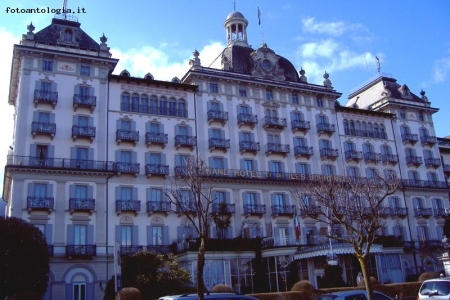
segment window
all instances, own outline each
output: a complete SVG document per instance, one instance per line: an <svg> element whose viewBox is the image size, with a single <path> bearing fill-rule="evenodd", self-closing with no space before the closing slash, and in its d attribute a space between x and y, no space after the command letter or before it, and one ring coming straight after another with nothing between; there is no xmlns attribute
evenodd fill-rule
<svg viewBox="0 0 450 300"><path fill-rule="evenodd" d="M150 164L153 165L160 165L161 163L161 153L150 153Z"/></svg>
<svg viewBox="0 0 450 300"><path fill-rule="evenodd" d="M48 124L50 121L50 113L44 112L39 112L38 117L38 122L44 124Z"/></svg>
<svg viewBox="0 0 450 300"><path fill-rule="evenodd" d="M306 138L302 137L297 137L295 138L294 139L294 145L297 147L302 147L300 148L307 147L307 142Z"/></svg>
<svg viewBox="0 0 450 300"><path fill-rule="evenodd" d="M271 144L278 144L276 145L280 144L280 136L276 134L269 134L267 135L268 143Z"/></svg>
<svg viewBox="0 0 450 300"><path fill-rule="evenodd" d="M129 93L126 93L126 92L122 94L121 101L121 110L124 111L130 111L130 97Z"/></svg>
<svg viewBox="0 0 450 300"><path fill-rule="evenodd" d="M417 229L417 235L420 241L428 241L429 239L429 230L427 226L418 226Z"/></svg>
<svg viewBox="0 0 450 300"><path fill-rule="evenodd" d="M80 75L83 76L90 76L90 66L88 65L81 65L80 70Z"/></svg>
<svg viewBox="0 0 450 300"><path fill-rule="evenodd" d="M75 185L75 198L78 199L87 199L87 193L88 187L85 185Z"/></svg>
<svg viewBox="0 0 450 300"><path fill-rule="evenodd" d="M139 112L139 95L135 93L133 94L132 94L131 111L134 112Z"/></svg>
<svg viewBox="0 0 450 300"><path fill-rule="evenodd" d="M273 91L270 89L266 89L266 100L273 100Z"/></svg>
<svg viewBox="0 0 450 300"><path fill-rule="evenodd" d="M322 98L321 97L317 97L316 99L317 107L321 107L320 108L324 107Z"/></svg>
<svg viewBox="0 0 450 300"><path fill-rule="evenodd" d="M420 176L419 172L414 170L415 171L408 171L408 177L410 180L411 181L416 182L420 181Z"/></svg>
<svg viewBox="0 0 450 300"><path fill-rule="evenodd" d="M419 121L423 122L425 118L424 119L424 114L422 112L418 112L418 117Z"/></svg>
<svg viewBox="0 0 450 300"><path fill-rule="evenodd" d="M86 298L86 284L84 283L74 283L73 286L73 300L85 300Z"/></svg>
<svg viewBox="0 0 450 300"><path fill-rule="evenodd" d="M209 89L210 87L209 91L210 89L210 93L218 93L218 84L214 82L210 82Z"/></svg>
<svg viewBox="0 0 450 300"><path fill-rule="evenodd" d="M297 94L291 94L291 100L292 104L299 104L299 99Z"/></svg>
<svg viewBox="0 0 450 300"><path fill-rule="evenodd" d="M322 168L323 175L331 176L334 175L335 171L334 173L334 167L335 166L331 165L326 164L328 165L323 165Z"/></svg>
<svg viewBox="0 0 450 300"><path fill-rule="evenodd" d="M347 167L347 172L348 176L352 178L353 179L355 179L359 177L359 169L357 167L353 167L353 166L351 167Z"/></svg>
<svg viewBox="0 0 450 300"><path fill-rule="evenodd" d="M303 120L303 116L302 113L298 112L293 112L291 116L293 121L301 121Z"/></svg>
<svg viewBox="0 0 450 300"><path fill-rule="evenodd" d="M85 116L78 116L78 126L81 127L85 127L89 126L89 117Z"/></svg>
<svg viewBox="0 0 450 300"><path fill-rule="evenodd" d="M406 119L406 114L405 110L401 110L400 109L399 114L400 119Z"/></svg>
<svg viewBox="0 0 450 300"><path fill-rule="evenodd" d="M41 92L48 93L52 92L51 91L51 87L53 85L49 82L41 82L40 87L41 85Z"/></svg>
<svg viewBox="0 0 450 300"><path fill-rule="evenodd" d="M74 225L74 245L86 245L87 243L87 226L85 225L81 225L78 224Z"/></svg>
<svg viewBox="0 0 450 300"><path fill-rule="evenodd" d="M88 148L80 147L76 147L76 157L77 163L82 163L88 160Z"/></svg>
<svg viewBox="0 0 450 300"><path fill-rule="evenodd" d="M142 95L141 98L140 108L139 108L141 113L147 113L149 112L148 107L149 103L148 100L148 96L146 95Z"/></svg>
<svg viewBox="0 0 450 300"><path fill-rule="evenodd" d="M356 151L356 147L354 143L352 142L345 142L344 144L344 148L346 152L351 152Z"/></svg>
<svg viewBox="0 0 450 300"><path fill-rule="evenodd" d="M366 177L370 179L374 179L376 174L376 169L372 168L367 168L366 171Z"/></svg>
<svg viewBox="0 0 450 300"><path fill-rule="evenodd" d="M438 183L438 178L437 173L433 172L427 172L427 177L428 181L436 183L437 181Z"/></svg>
<svg viewBox="0 0 450 300"><path fill-rule="evenodd" d="M179 135L184 136L188 136L188 128L185 126L180 126L179 129Z"/></svg>
<svg viewBox="0 0 450 300"><path fill-rule="evenodd" d="M181 117L187 117L186 104L184 99L180 99L178 102L178 116Z"/></svg>
<svg viewBox="0 0 450 300"><path fill-rule="evenodd" d="M122 225L121 228L121 246L131 246L132 244L132 226L130 225Z"/></svg>
<svg viewBox="0 0 450 300"><path fill-rule="evenodd" d="M35 183L34 188L34 196L36 199L37 200L45 200L45 199L47 196L47 184Z"/></svg>
<svg viewBox="0 0 450 300"><path fill-rule="evenodd" d="M151 201L154 201L158 202L162 201L162 190L160 189L153 189L152 187L151 191L150 196Z"/></svg>
<svg viewBox="0 0 450 300"><path fill-rule="evenodd" d="M285 199L284 194L280 194L278 193L273 195L275 196L273 197L274 201L273 205L281 207L283 207L287 204L285 204Z"/></svg>
<svg viewBox="0 0 450 300"><path fill-rule="evenodd" d="M40 160L44 160L48 158L48 146L46 145L36 145L36 153L34 154L36 158L39 158Z"/></svg>
<svg viewBox="0 0 450 300"><path fill-rule="evenodd" d="M212 157L211 160L211 168L216 169L224 169L224 158L220 157Z"/></svg>
<svg viewBox="0 0 450 300"><path fill-rule="evenodd" d="M161 226L152 226L152 245L163 245L163 227Z"/></svg>
<svg viewBox="0 0 450 300"><path fill-rule="evenodd" d="M278 173L282 172L282 166L281 162L276 161L272 161L271 163L270 161L270 171L274 173Z"/></svg>
<svg viewBox="0 0 450 300"><path fill-rule="evenodd" d="M44 59L42 63L42 71L46 71L51 72L53 69L53 62L52 60L48 60Z"/></svg>
<svg viewBox="0 0 450 300"><path fill-rule="evenodd" d="M252 206L252 207L257 204L256 201L256 193L252 192L249 192L245 193L245 201L246 205Z"/></svg>
<svg viewBox="0 0 450 300"><path fill-rule="evenodd" d="M298 174L302 174L306 175L309 174L309 165L305 163L297 163L296 166L296 171Z"/></svg>
<svg viewBox="0 0 450 300"><path fill-rule="evenodd" d="M390 146L386 145L382 145L381 148L381 153L383 156L386 155L390 155L392 154L392 150Z"/></svg>
<svg viewBox="0 0 450 300"><path fill-rule="evenodd" d="M165 97L161 97L159 101L159 114L162 115L167 115L167 99Z"/></svg>
<svg viewBox="0 0 450 300"><path fill-rule="evenodd" d="M123 163L131 163L132 159L132 152L130 151L121 151L120 154L120 162Z"/></svg>
<svg viewBox="0 0 450 300"><path fill-rule="evenodd" d="M242 97L247 97L247 90L245 86L239 86L239 96Z"/></svg>
<svg viewBox="0 0 450 300"><path fill-rule="evenodd" d="M176 110L176 105L177 107L176 100L177 99L171 98L169 100L169 116L175 116L177 115Z"/></svg>
<svg viewBox="0 0 450 300"><path fill-rule="evenodd" d="M223 139L222 138L222 130L218 129L212 129L211 132L211 138L217 140Z"/></svg>
<svg viewBox="0 0 450 300"><path fill-rule="evenodd" d="M156 96L151 96L150 101L150 113L153 114L157 114L158 112L158 101Z"/></svg>
<svg viewBox="0 0 450 300"><path fill-rule="evenodd" d="M254 169L254 161L250 159L244 159L243 162L243 169L249 171L253 171Z"/></svg>
<svg viewBox="0 0 450 300"><path fill-rule="evenodd" d="M73 41L72 36L73 38L73 34L71 30L70 29L66 29L64 32L63 39L65 42L71 42Z"/></svg>
<svg viewBox="0 0 450 300"><path fill-rule="evenodd" d="M327 140L319 140L319 143L320 149L324 149L327 150L332 149L331 141Z"/></svg>
<svg viewBox="0 0 450 300"><path fill-rule="evenodd" d="M243 115L247 115L251 113L249 113L249 108L248 106L240 105L239 108L239 113Z"/></svg>

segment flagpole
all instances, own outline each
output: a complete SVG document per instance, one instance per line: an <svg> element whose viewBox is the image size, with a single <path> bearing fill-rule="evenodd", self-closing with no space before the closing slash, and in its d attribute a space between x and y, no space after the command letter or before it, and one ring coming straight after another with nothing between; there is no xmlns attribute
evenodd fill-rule
<svg viewBox="0 0 450 300"><path fill-rule="evenodd" d="M264 34L261 23L261 13L259 5L259 2L257 7L258 17L258 23L260 30L261 37L262 41L262 44L264 44Z"/></svg>

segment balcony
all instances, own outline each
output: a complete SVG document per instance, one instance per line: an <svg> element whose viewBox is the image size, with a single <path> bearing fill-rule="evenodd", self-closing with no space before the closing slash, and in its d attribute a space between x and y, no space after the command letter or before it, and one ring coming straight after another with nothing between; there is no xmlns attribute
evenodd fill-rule
<svg viewBox="0 0 450 300"><path fill-rule="evenodd" d="M444 138L437 138L437 142L439 146L446 147L450 147L450 139Z"/></svg>
<svg viewBox="0 0 450 300"><path fill-rule="evenodd" d="M266 205L262 204L246 204L248 205L244 205L244 214L248 216L251 215L262 217L266 212Z"/></svg>
<svg viewBox="0 0 450 300"><path fill-rule="evenodd" d="M240 141L239 144L239 150L241 154L245 152L251 152L255 154L260 151L260 144L259 142L247 141Z"/></svg>
<svg viewBox="0 0 450 300"><path fill-rule="evenodd" d="M54 197L42 197L28 196L27 199L27 207L28 211L35 210L52 211L54 208Z"/></svg>
<svg viewBox="0 0 450 300"><path fill-rule="evenodd" d="M91 141L95 138L96 134L96 128L91 126L81 126L75 125L73 126L72 127L72 139L83 138L90 139Z"/></svg>
<svg viewBox="0 0 450 300"><path fill-rule="evenodd" d="M191 148L191 151L197 144L197 138L194 136L180 135L176 135L175 138L175 145L176 149L180 148L181 147L186 147Z"/></svg>
<svg viewBox="0 0 450 300"><path fill-rule="evenodd" d="M147 245L147 251L155 253L157 253L161 254L166 255L170 253L170 245Z"/></svg>
<svg viewBox="0 0 450 300"><path fill-rule="evenodd" d="M422 158L423 157L415 156L406 156L406 162L408 166L414 165L415 166L419 166L423 163Z"/></svg>
<svg viewBox="0 0 450 300"><path fill-rule="evenodd" d="M294 154L296 158L302 157L306 157L308 158L313 155L313 149L312 147L296 146L294 148Z"/></svg>
<svg viewBox="0 0 450 300"><path fill-rule="evenodd" d="M407 208L395 207L381 207L379 213L380 217L394 217L405 218L408 214Z"/></svg>
<svg viewBox="0 0 450 300"><path fill-rule="evenodd" d="M309 217L313 216L315 217L322 212L321 207L319 206L314 205L311 205L307 206L302 206L300 209L299 215L303 217Z"/></svg>
<svg viewBox="0 0 450 300"><path fill-rule="evenodd" d="M322 123L321 124L317 124L317 130L318 134L322 134L322 133L326 134L331 135L335 132L335 126L334 124Z"/></svg>
<svg viewBox="0 0 450 300"><path fill-rule="evenodd" d="M143 246L139 245L130 245L128 246L120 246L120 254L123 255L133 255L137 253L138 252L142 252L143 250Z"/></svg>
<svg viewBox="0 0 450 300"><path fill-rule="evenodd" d="M365 164L370 163L378 164L382 159L381 153L369 152L363 154Z"/></svg>
<svg viewBox="0 0 450 300"><path fill-rule="evenodd" d="M301 243L297 240L295 235L291 235L293 236L278 237L280 236L274 237L267 237L262 239L262 248L265 249L278 247L289 246L297 246Z"/></svg>
<svg viewBox="0 0 450 300"><path fill-rule="evenodd" d="M296 131L307 132L310 128L310 121L296 120L292 120L291 123L292 132L295 133Z"/></svg>
<svg viewBox="0 0 450 300"><path fill-rule="evenodd" d="M210 151L215 150L222 150L225 152L227 152L230 147L230 141L229 139L211 138L209 140L209 149Z"/></svg>
<svg viewBox="0 0 450 300"><path fill-rule="evenodd" d="M116 132L116 141L118 145L122 142L126 142L133 143L135 146L139 140L139 131L135 131L118 129Z"/></svg>
<svg viewBox="0 0 450 300"><path fill-rule="evenodd" d="M128 174L136 176L140 173L140 164L138 163L132 163L116 162L115 165L115 170L117 173L117 175L126 174Z"/></svg>
<svg viewBox="0 0 450 300"><path fill-rule="evenodd" d="M345 157L346 161L354 161L359 162L362 158L362 153L363 152L359 151L350 150L345 152Z"/></svg>
<svg viewBox="0 0 450 300"><path fill-rule="evenodd" d="M414 212L415 217L419 217L428 218L432 216L432 209L430 208L416 208L415 207Z"/></svg>
<svg viewBox="0 0 450 300"><path fill-rule="evenodd" d="M418 135L416 134L405 133L403 134L402 135L402 139L403 143L410 143L414 145L418 140Z"/></svg>
<svg viewBox="0 0 450 300"><path fill-rule="evenodd" d="M66 256L70 259L84 259L91 258L95 256L96 256L96 245L67 245L66 248Z"/></svg>
<svg viewBox="0 0 450 300"><path fill-rule="evenodd" d="M410 187L429 188L448 188L447 182L443 181L424 180L408 179L404 179L400 181L403 186L406 187Z"/></svg>
<svg viewBox="0 0 450 300"><path fill-rule="evenodd" d="M382 155L382 160L383 164L389 164L396 165L398 162L398 155L388 154L384 154L386 155Z"/></svg>
<svg viewBox="0 0 450 300"><path fill-rule="evenodd" d="M165 176L169 175L169 165L151 164L146 164L145 167L145 175L148 177L154 176L154 175L158 176L162 176L167 177Z"/></svg>
<svg viewBox="0 0 450 300"><path fill-rule="evenodd" d="M141 201L137 200L116 200L115 205L116 203L116 213L118 214L122 212L134 212L136 215L141 209Z"/></svg>
<svg viewBox="0 0 450 300"><path fill-rule="evenodd" d="M87 212L91 212L95 210L95 199L85 198L70 198L69 201L69 210L72 212L76 211Z"/></svg>
<svg viewBox="0 0 450 300"><path fill-rule="evenodd" d="M446 213L444 208L435 208L433 211L433 213L434 217L438 218L439 217L445 218L447 217L447 213Z"/></svg>
<svg viewBox="0 0 450 300"><path fill-rule="evenodd" d="M33 121L32 124L31 133L33 136L34 137L37 135L47 135L53 138L56 133L56 123L47 123L37 122Z"/></svg>
<svg viewBox="0 0 450 300"><path fill-rule="evenodd" d="M444 248L443 247L443 244L441 240L420 240L419 243L419 249L425 250L429 250L431 251Z"/></svg>
<svg viewBox="0 0 450 300"><path fill-rule="evenodd" d="M422 136L420 137L421 143L424 147L424 145L432 146L436 144L437 142L437 138L435 136L431 136L425 135L427 136Z"/></svg>
<svg viewBox="0 0 450 300"><path fill-rule="evenodd" d="M426 158L425 160L425 164L427 168L431 167L436 169L441 166L441 159L437 158Z"/></svg>
<svg viewBox="0 0 450 300"><path fill-rule="evenodd" d="M249 126L253 129L254 127L258 122L257 116L256 115L240 113L237 117L237 120L239 128L244 125L248 125Z"/></svg>
<svg viewBox="0 0 450 300"><path fill-rule="evenodd" d="M213 203L212 208L212 213L215 214L234 214L235 212L235 204L233 204L222 202L224 203Z"/></svg>
<svg viewBox="0 0 450 300"><path fill-rule="evenodd" d="M339 155L338 149L331 149L323 148L325 149L320 149L320 155L321 159L329 159L336 160Z"/></svg>
<svg viewBox="0 0 450 300"><path fill-rule="evenodd" d="M42 159L37 157L21 156L15 156L9 155L7 158L7 166L10 167L15 166L19 167L23 167L51 169L55 169L59 170L64 169L79 169L95 171L104 171L111 172L115 171L114 162L101 161L87 160L67 159L55 158L46 158Z"/></svg>
<svg viewBox="0 0 450 300"><path fill-rule="evenodd" d="M186 166L175 166L174 171L175 175L180 176L185 176L189 173L186 171L188 171Z"/></svg>
<svg viewBox="0 0 450 300"><path fill-rule="evenodd" d="M147 201L146 204L146 210L148 214L155 213L164 213L168 214L171 210L171 202L169 201Z"/></svg>
<svg viewBox="0 0 450 300"><path fill-rule="evenodd" d="M197 207L195 202L192 198L192 200L189 200L189 202L182 203L181 205L176 204L176 212L179 213L197 213Z"/></svg>
<svg viewBox="0 0 450 300"><path fill-rule="evenodd" d="M45 104L49 104L54 108L56 105L58 101L58 94L59 93L55 92L40 90L35 90L34 93L34 100L35 106L39 103Z"/></svg>
<svg viewBox="0 0 450 300"><path fill-rule="evenodd" d="M291 218L294 214L295 209L295 205L274 205L271 207L272 213L272 217L283 216L291 216Z"/></svg>
<svg viewBox="0 0 450 300"><path fill-rule="evenodd" d="M223 125L225 125L228 120L228 112L221 111L217 110L209 110L207 114L207 118L209 126L212 122L218 122L222 124Z"/></svg>
<svg viewBox="0 0 450 300"><path fill-rule="evenodd" d="M283 130L286 126L287 128L287 122L285 118L272 117L266 116L263 120L263 128L270 129L276 129Z"/></svg>
<svg viewBox="0 0 450 300"><path fill-rule="evenodd" d="M274 154L280 154L284 156L285 157L290 151L290 147L287 143L286 145L274 143L267 143L266 146L265 154L267 155Z"/></svg>
<svg viewBox="0 0 450 300"><path fill-rule="evenodd" d="M450 172L450 164L444 164L443 167L444 172Z"/></svg>
<svg viewBox="0 0 450 300"><path fill-rule="evenodd" d="M160 133L147 132L145 135L145 143L147 146L147 147L151 145L160 145L164 148L168 142L168 134Z"/></svg>
<svg viewBox="0 0 450 300"><path fill-rule="evenodd" d="M91 111L92 112L96 106L96 96L93 96L76 94L73 97L73 106L75 110L79 107L89 108Z"/></svg>

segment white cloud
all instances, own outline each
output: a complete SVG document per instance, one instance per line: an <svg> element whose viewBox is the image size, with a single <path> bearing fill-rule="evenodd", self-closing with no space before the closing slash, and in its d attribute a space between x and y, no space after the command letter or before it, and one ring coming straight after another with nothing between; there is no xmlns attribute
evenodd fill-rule
<svg viewBox="0 0 450 300"><path fill-rule="evenodd" d="M439 59L439 60L435 62L433 69L433 82L436 83L440 83L445 81L450 74L450 57L446 57L446 58Z"/></svg>
<svg viewBox="0 0 450 300"><path fill-rule="evenodd" d="M310 17L302 20L303 31L308 32L315 34L325 34L335 36L339 36L343 35L346 31L350 30L354 30L362 26L358 24L348 24L341 21L337 22L316 22L314 18Z"/></svg>

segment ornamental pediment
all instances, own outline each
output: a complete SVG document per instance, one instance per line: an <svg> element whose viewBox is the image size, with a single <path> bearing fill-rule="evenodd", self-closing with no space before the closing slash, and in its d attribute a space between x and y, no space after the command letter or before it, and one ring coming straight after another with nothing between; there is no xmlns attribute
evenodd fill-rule
<svg viewBox="0 0 450 300"><path fill-rule="evenodd" d="M252 76L266 79L285 80L284 69L280 68L278 63L279 57L274 51L269 48L264 43L264 45L251 53L250 55L253 61Z"/></svg>

